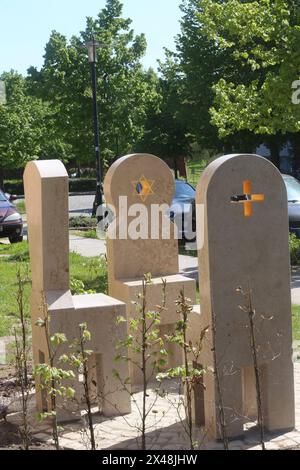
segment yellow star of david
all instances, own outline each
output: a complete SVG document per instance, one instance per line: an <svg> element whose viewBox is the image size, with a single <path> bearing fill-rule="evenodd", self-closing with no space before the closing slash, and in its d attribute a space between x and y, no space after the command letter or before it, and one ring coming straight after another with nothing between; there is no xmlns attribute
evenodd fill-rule
<svg viewBox="0 0 300 470"><path fill-rule="evenodd" d="M133 185L134 189L134 195L137 196L141 198L143 202L145 202L149 196L154 194L153 188L154 182L154 180L149 180L144 176L140 176L142 177L138 180L131 183Z"/></svg>

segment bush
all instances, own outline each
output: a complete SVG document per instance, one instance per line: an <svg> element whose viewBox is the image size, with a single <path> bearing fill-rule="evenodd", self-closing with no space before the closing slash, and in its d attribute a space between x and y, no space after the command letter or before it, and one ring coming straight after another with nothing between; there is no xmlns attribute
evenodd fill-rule
<svg viewBox="0 0 300 470"><path fill-rule="evenodd" d="M83 281L78 279L72 278L70 281L70 288L72 295L76 295L95 294L96 292L96 291L91 289L87 290L86 291L84 283Z"/></svg>
<svg viewBox="0 0 300 470"><path fill-rule="evenodd" d="M299 265L300 263L300 241L294 233L290 233L289 238L290 256L292 265Z"/></svg>
<svg viewBox="0 0 300 470"><path fill-rule="evenodd" d="M10 194L23 195L24 193L23 181L21 180L7 180L4 182L4 186L5 192L6 192Z"/></svg>
<svg viewBox="0 0 300 470"><path fill-rule="evenodd" d="M97 219L95 218L87 217L83 216L80 216L76 217L71 217L69 221L69 226L70 228L79 229L95 229L97 226Z"/></svg>
<svg viewBox="0 0 300 470"><path fill-rule="evenodd" d="M81 178L77 179L72 177L69 181L69 193L86 192L94 192L96 187L96 179L90 178ZM24 195L24 188L22 180L6 180L4 185L5 189L5 192L12 194L20 195Z"/></svg>
<svg viewBox="0 0 300 470"><path fill-rule="evenodd" d="M26 214L26 209L25 200L22 200L20 201L15 204L20 214Z"/></svg>
<svg viewBox="0 0 300 470"><path fill-rule="evenodd" d="M80 178L78 179L69 179L69 192L94 192L96 189L96 179L88 178Z"/></svg>

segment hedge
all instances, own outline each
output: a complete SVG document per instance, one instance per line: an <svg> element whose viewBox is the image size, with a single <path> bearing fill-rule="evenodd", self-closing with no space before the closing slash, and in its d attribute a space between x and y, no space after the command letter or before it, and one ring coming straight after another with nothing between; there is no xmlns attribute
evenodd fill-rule
<svg viewBox="0 0 300 470"><path fill-rule="evenodd" d="M97 219L95 218L88 217L82 216L78 216L76 217L71 217L69 221L69 227L75 229L95 229L97 226Z"/></svg>
<svg viewBox="0 0 300 470"><path fill-rule="evenodd" d="M96 187L96 179L83 178L77 179L73 178L69 180L69 193L86 192L94 192ZM24 195L24 189L22 180L6 180L5 183L5 192L12 194L20 195Z"/></svg>

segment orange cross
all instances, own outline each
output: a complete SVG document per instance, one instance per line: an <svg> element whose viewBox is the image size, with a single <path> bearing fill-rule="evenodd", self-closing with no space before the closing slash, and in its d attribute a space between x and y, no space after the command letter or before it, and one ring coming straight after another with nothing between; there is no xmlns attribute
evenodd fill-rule
<svg viewBox="0 0 300 470"><path fill-rule="evenodd" d="M253 214L253 208L252 204L255 202L262 202L266 199L264 194L251 194L251 183L249 180L245 180L243 184L243 190L244 194L239 196L234 196L231 198L231 202L234 203L242 203L244 207L244 216L247 217L251 217Z"/></svg>

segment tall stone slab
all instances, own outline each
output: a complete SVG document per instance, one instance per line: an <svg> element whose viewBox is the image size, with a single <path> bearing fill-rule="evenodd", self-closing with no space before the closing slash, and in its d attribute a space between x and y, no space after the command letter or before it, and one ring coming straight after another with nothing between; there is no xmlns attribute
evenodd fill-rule
<svg viewBox="0 0 300 470"><path fill-rule="evenodd" d="M88 348L93 350L94 375L97 379L97 391L99 407L103 413L108 416L130 412L130 398L113 378L115 347L117 340L123 339L127 336L126 326L121 326L116 334L116 320L119 315L125 315L125 304L104 294L72 296L70 291L69 244L68 175L64 166L59 160L35 161L27 164L24 175L24 180L29 240L30 260L32 279L31 308L34 364L49 362L46 338L43 330L35 324L43 315L42 309L45 302L51 320L49 326L51 335L58 332L65 333L70 342L79 336L79 324L86 322L93 338ZM38 410L42 411L49 407L49 402L37 384L36 393ZM76 415L76 409L70 405L70 409L59 410L58 417L62 419L69 419ZM127 364L119 364L119 372L124 380L129 376ZM80 402L81 387L79 381L75 385L78 401Z"/></svg>
<svg viewBox="0 0 300 470"><path fill-rule="evenodd" d="M148 154L134 154L120 158L110 167L105 178L104 187L106 202L114 207L116 215L116 224L112 224L108 230L107 248L109 281L109 293L114 297L125 302L127 310L127 318L134 318L136 314L136 306L134 305L142 291L142 281L144 274L151 273L152 277L152 284L147 289L147 309L152 310L162 303L162 294L163 284L162 279L166 280L166 311L162 313L161 334L171 334L179 318L175 304L182 288L194 303L196 294L195 281L179 274L178 249L178 241L176 235L176 228L167 215L168 208L171 204L175 190L174 177L167 164L158 157ZM182 364L181 352L173 346L172 354L169 358L169 366ZM131 374L132 384L138 384L142 382L142 378L137 369L132 365ZM136 225L137 229L133 237L130 229ZM140 224L138 221L138 216L142 216Z"/></svg>
<svg viewBox="0 0 300 470"><path fill-rule="evenodd" d="M240 307L248 304L236 288L240 287L251 296L255 313L254 317L255 345L259 364L264 425L270 431L294 428L294 387L292 353L292 336L289 247L288 240L288 210L286 189L280 173L267 159L254 155L228 155L220 158L211 163L204 172L198 184L196 202L205 206L205 219L196 221L200 231L204 222L205 234L204 245L199 252L199 270L202 325L210 325L209 333L203 349L202 365L216 367L219 373L228 434L231 438L242 434L244 422L257 417L255 378L249 336L249 317ZM205 387L204 396L205 426L212 437L219 437L218 416L219 397L214 374L207 374L204 379ZM216 364L213 353L214 349L216 354ZM213 333L215 324L215 342Z"/></svg>

